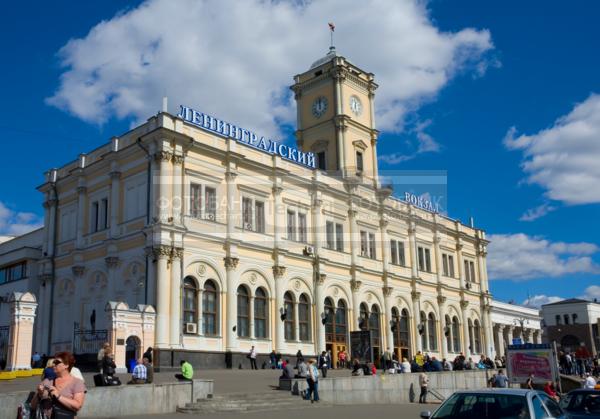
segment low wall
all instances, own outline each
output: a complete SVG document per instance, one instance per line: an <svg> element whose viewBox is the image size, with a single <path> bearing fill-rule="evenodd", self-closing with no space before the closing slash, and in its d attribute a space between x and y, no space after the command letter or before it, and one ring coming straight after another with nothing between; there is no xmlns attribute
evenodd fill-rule
<svg viewBox="0 0 600 419"><path fill-rule="evenodd" d="M126 385L111 387L91 387L86 395L84 406L78 414L78 418L113 417L128 415L160 414L165 413L174 413L177 407L200 399L204 399L213 394L213 380L193 380L193 382L183 382L159 384L131 385ZM17 410L17 406L28 398L30 392L0 393L0 419L15 419Z"/></svg>
<svg viewBox="0 0 600 419"><path fill-rule="evenodd" d="M406 373L404 374L381 374L374 376L364 376L320 379L318 391L322 400L336 404L371 404L376 403L395 404L412 402L420 395L419 373ZM487 387L488 374L493 374L485 370L478 370L474 371L428 372L429 388L446 398L458 390L475 389ZM298 394L309 387L305 379L280 380L280 389L290 390L294 394ZM428 395L429 400L434 400L434 396Z"/></svg>

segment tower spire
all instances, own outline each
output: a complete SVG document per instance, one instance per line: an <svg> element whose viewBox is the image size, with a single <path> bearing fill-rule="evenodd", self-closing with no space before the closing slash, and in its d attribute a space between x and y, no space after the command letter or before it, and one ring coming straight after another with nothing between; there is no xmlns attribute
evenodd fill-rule
<svg viewBox="0 0 600 419"><path fill-rule="evenodd" d="M335 29L335 27L334 23L330 22L328 24L330 31L330 50L334 50L335 49L333 41L333 37Z"/></svg>

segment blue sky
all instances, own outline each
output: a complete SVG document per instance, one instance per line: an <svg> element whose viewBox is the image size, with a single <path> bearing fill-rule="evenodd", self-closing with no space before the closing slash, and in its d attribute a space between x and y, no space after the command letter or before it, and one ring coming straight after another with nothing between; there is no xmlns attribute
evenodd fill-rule
<svg viewBox="0 0 600 419"><path fill-rule="evenodd" d="M46 169L66 163L157 112L162 95L168 94L172 113L180 102L201 108L206 112L283 138L290 133L295 113L287 87L293 78L328 50L327 21L336 22L335 42L339 52L364 69L374 72L379 85L376 100L380 135L380 170L445 170L448 174L448 214L466 222L471 215L493 240L488 253L493 294L500 299L522 302L530 295L535 303L576 296L600 297L600 257L597 218L600 206L600 105L600 52L599 3L586 1L513 1L493 2L433 0L427 3L407 1L372 1L350 10L339 0L301 4L268 4L186 0L179 3L127 1L30 3L6 5L0 18L5 62L0 71L4 81L0 120L4 152L0 156L0 235L20 232L39 222L42 212L40 195L36 190Z"/></svg>

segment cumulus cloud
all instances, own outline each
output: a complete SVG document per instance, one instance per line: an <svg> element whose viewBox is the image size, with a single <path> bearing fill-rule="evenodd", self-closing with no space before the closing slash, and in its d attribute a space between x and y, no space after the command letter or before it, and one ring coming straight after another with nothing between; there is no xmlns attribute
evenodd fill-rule
<svg viewBox="0 0 600 419"><path fill-rule="evenodd" d="M548 203L545 203L539 206L528 210L520 217L519 221L533 221L546 215L551 212L556 210L557 208L553 206Z"/></svg>
<svg viewBox="0 0 600 419"><path fill-rule="evenodd" d="M394 153L379 155L378 158L379 160L389 164L395 164L410 160L418 156L419 154L431 152L438 152L441 150L441 146L426 130L431 124L433 120L429 119L425 121L417 121L412 128L408 129L408 134L411 134L415 137L405 141L405 148L408 153Z"/></svg>
<svg viewBox="0 0 600 419"><path fill-rule="evenodd" d="M592 301L596 300L594 299L600 300L600 286L594 285L586 288L584 292L584 295L580 297L580 298Z"/></svg>
<svg viewBox="0 0 600 419"><path fill-rule="evenodd" d="M517 135L516 127L510 128L504 139L505 146L511 150L522 150L524 157L522 168L527 175L526 183L539 185L546 190L546 197L572 205L581 204L600 203L600 133L600 95L592 94L583 102L576 105L570 113L557 119L553 126L531 135Z"/></svg>
<svg viewBox="0 0 600 419"><path fill-rule="evenodd" d="M4 203L0 202L0 242L8 240L15 236L21 235L41 227L43 223L41 219L35 214L27 212L18 212L7 207Z"/></svg>
<svg viewBox="0 0 600 419"><path fill-rule="evenodd" d="M522 305L533 308L541 308L542 305L548 304L564 300L563 298L556 296L550 296L542 294L543 295L536 295L529 298L523 301Z"/></svg>
<svg viewBox="0 0 600 419"><path fill-rule="evenodd" d="M456 32L441 32L432 22L425 2L417 0L368 0L350 8L343 0L300 2L288 1L180 0L175 3L167 0L149 0L138 7L99 23L83 38L72 39L59 51L59 59L64 69L57 89L47 102L86 121L101 124L114 117L142 121L159 110L162 96L170 96L170 112L177 111L176 104L185 104L268 135L281 134L282 124L295 124L294 101L288 88L294 75L307 70L312 62L326 54L329 41L327 22L335 18L335 41L338 53L375 75L380 88L376 96L376 110L379 130L402 132L405 115L432 98L457 74L466 71L479 75L495 61L487 53L494 48L488 30L465 28ZM424 136L419 140L424 148L435 148L433 140Z"/></svg>
<svg viewBox="0 0 600 419"><path fill-rule="evenodd" d="M552 242L543 238L520 233L518 234L501 234L489 235L490 244L488 250L488 272L490 279L501 279L524 280L549 277L559 277L570 274L585 273L600 274L600 266L593 261L592 256L600 253L600 249L596 244L583 242L576 243Z"/></svg>

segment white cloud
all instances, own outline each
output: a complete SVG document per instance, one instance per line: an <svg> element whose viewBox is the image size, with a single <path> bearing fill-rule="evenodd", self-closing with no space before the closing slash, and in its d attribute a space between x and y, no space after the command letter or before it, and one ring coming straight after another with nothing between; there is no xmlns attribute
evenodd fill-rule
<svg viewBox="0 0 600 419"><path fill-rule="evenodd" d="M288 89L293 75L307 70L312 62L326 54L329 45L328 21L335 20L335 42L339 54L374 74L380 87L376 97L377 129L399 132L403 129L405 115L436 95L458 72L470 71L480 75L494 61L485 54L494 48L489 31L466 28L456 32L440 32L430 18L426 2L415 0L367 0L351 7L343 0L300 2L289 1L179 0L175 2L164 0L149 0L140 6L97 24L84 38L71 40L61 49L59 56L64 69L59 86L47 102L87 121L101 124L113 117L142 121L159 109L162 96L169 95L172 113L178 104L185 104L265 134L276 135L283 123L295 123L294 101ZM431 139L424 136L419 140L424 148L435 148Z"/></svg>
<svg viewBox="0 0 600 419"><path fill-rule="evenodd" d="M6 240L0 240L0 242L8 240L15 236L21 235L41 227L43 223L41 219L36 215L32 213L15 211L7 207L4 203L0 202L0 237L6 238ZM7 238L6 236L11 236Z"/></svg>
<svg viewBox="0 0 600 419"><path fill-rule="evenodd" d="M584 292L584 295L580 297L580 298L588 300L593 301L596 299L600 300L600 286L594 285L587 287Z"/></svg>
<svg viewBox="0 0 600 419"><path fill-rule="evenodd" d="M557 119L552 127L540 131L532 135L517 135L517 130L513 127L507 133L504 139L505 146L512 150L522 150L525 158L522 167L527 175L526 182L539 185L546 189L546 197L569 204L579 204L600 203L600 133L600 95L592 94L584 102L577 104L570 113Z"/></svg>
<svg viewBox="0 0 600 419"><path fill-rule="evenodd" d="M559 277L570 274L585 273L600 274L600 266L593 261L592 256L600 252L600 248L596 244L582 242L574 243L552 242L542 238L519 233L506 235L501 234L489 235L488 237L491 242L488 249L488 272L490 279L502 279L523 280L550 277Z"/></svg>
<svg viewBox="0 0 600 419"><path fill-rule="evenodd" d="M441 145L429 134L425 131L431 124L433 120L429 119L425 121L417 121L412 128L410 128L409 133L414 135L414 141L408 138L405 142L406 147L404 148L410 153L395 153L379 155L377 159L389 164L395 164L410 160L416 157L420 154L430 152L439 152L441 149Z"/></svg>
<svg viewBox="0 0 600 419"><path fill-rule="evenodd" d="M533 308L541 308L542 305L548 304L564 300L563 298L556 296L548 296L543 294L541 295L536 295L529 298L524 301L522 305Z"/></svg>
<svg viewBox="0 0 600 419"><path fill-rule="evenodd" d="M550 203L545 203L539 206L528 210L520 217L519 221L532 221L542 217L553 211L557 209L556 207L549 204Z"/></svg>

